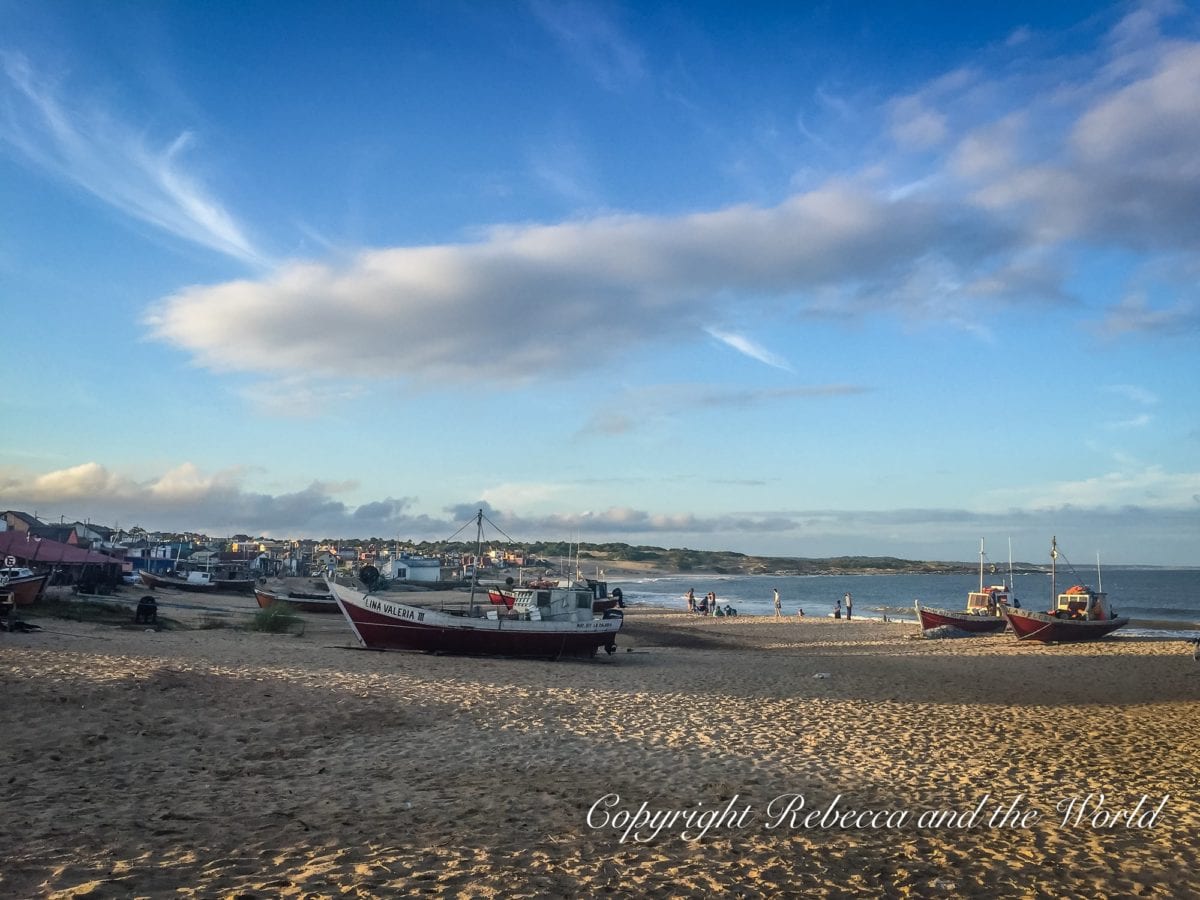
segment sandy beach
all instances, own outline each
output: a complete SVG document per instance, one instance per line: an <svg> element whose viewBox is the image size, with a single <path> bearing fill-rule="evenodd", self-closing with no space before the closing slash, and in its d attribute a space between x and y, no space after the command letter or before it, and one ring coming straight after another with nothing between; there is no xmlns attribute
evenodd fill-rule
<svg viewBox="0 0 1200 900"><path fill-rule="evenodd" d="M42 632L0 635L1 895L15 897L363 897L414 894L485 897L670 896L1198 896L1192 864L1200 828L1200 668L1183 642L1128 637L1072 647L1017 644L1010 636L920 640L913 625L821 619L707 619L671 612L631 608L615 656L560 663L357 651L341 617L306 615L303 634L272 635L210 625L247 616L162 608L188 628L155 631L41 618ZM252 597L215 600L226 610L253 609Z"/></svg>

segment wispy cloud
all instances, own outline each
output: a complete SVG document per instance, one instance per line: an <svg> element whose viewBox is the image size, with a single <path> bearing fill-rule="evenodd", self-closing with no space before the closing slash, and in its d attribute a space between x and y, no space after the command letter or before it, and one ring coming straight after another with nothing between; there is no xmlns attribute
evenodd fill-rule
<svg viewBox="0 0 1200 900"><path fill-rule="evenodd" d="M1107 338L1133 334L1170 336L1175 335L1193 335L1200 331L1200 304L1191 299L1181 299L1168 306L1155 306L1143 295L1133 295L1108 308L1101 321L1097 323L1096 330Z"/></svg>
<svg viewBox="0 0 1200 900"><path fill-rule="evenodd" d="M1106 387L1107 391L1140 404L1149 406L1158 404L1161 400L1156 394L1140 386L1128 384L1114 384Z"/></svg>
<svg viewBox="0 0 1200 900"><path fill-rule="evenodd" d="M761 346L746 336L711 327L706 330L712 337L748 357L769 366L789 372L795 371L787 360Z"/></svg>
<svg viewBox="0 0 1200 900"><path fill-rule="evenodd" d="M0 51L0 142L29 167L83 190L123 214L187 241L260 267L268 262L240 225L196 176L185 168L185 156L196 136L187 129L156 147L146 137L142 129L122 120L95 97L81 95L68 99L21 54Z"/></svg>
<svg viewBox="0 0 1200 900"><path fill-rule="evenodd" d="M530 0L529 7L535 18L564 48L570 57L585 70L605 89L619 91L636 83L645 76L642 50L622 29L612 15L613 8L582 0L568 0L561 2L546 0Z"/></svg>
<svg viewBox="0 0 1200 900"><path fill-rule="evenodd" d="M650 423L661 424L691 411L728 409L743 411L763 406L834 397L849 397L870 392L870 388L852 384L796 385L785 387L747 388L700 384L655 384L622 391L613 402L594 412L578 433L577 438L623 434L634 431Z"/></svg>
<svg viewBox="0 0 1200 900"><path fill-rule="evenodd" d="M1133 507L1164 510L1189 508L1194 505L1193 497L1200 493L1200 472L1171 472L1159 465L1147 465L1131 462L1113 471L1083 478L993 492L989 493L989 501L1000 507L1008 505L1039 510L1049 510L1065 508L1113 508Z"/></svg>

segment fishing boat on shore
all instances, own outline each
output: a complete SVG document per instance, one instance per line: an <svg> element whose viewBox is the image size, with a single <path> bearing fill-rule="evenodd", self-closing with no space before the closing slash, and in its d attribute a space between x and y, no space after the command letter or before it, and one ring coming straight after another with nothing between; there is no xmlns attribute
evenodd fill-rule
<svg viewBox="0 0 1200 900"><path fill-rule="evenodd" d="M156 589L171 588L188 592L207 593L215 593L219 589L215 580L207 572L190 572L185 576L181 576L151 573L142 569L139 574L144 585L149 588Z"/></svg>
<svg viewBox="0 0 1200 900"><path fill-rule="evenodd" d="M171 588L191 592L232 593L243 593L253 591L256 582L253 578L231 577L220 578L207 571L191 571L176 575L150 573L145 569L138 571L143 584L151 589Z"/></svg>
<svg viewBox="0 0 1200 900"><path fill-rule="evenodd" d="M1006 616L1018 640L1027 640L1048 643L1062 643L1087 641L1101 638L1128 624L1130 618L1117 616L1108 604L1107 595L1102 589L1097 566L1097 590L1093 590L1081 581L1060 594L1056 593L1056 564L1060 554L1057 547L1056 538L1052 538L1051 559L1051 609L1045 613L1021 609L1006 609Z"/></svg>
<svg viewBox="0 0 1200 900"><path fill-rule="evenodd" d="M568 656L593 656L601 646L610 654L616 651L615 638L624 621L620 610L608 610L599 615L593 613L594 593L585 583L561 582L554 586L525 586L495 591L495 598L485 602L481 591L477 600L474 582L468 597L457 603L421 604L404 596L372 592L379 572L368 565L358 575L366 590L346 586L329 579L325 581L361 646L368 649L417 651L477 655L552 658ZM480 546L484 516L481 509L477 516Z"/></svg>
<svg viewBox="0 0 1200 900"><path fill-rule="evenodd" d="M273 591L263 588L256 587L254 591L258 605L265 609L276 603L280 603L300 611L316 613L337 613L341 610L330 592L320 593L289 591Z"/></svg>
<svg viewBox="0 0 1200 900"><path fill-rule="evenodd" d="M17 606L25 606L33 604L41 594L48 579L48 574L35 574L31 569L14 566L6 566L0 569L0 595L11 594L12 603Z"/></svg>
<svg viewBox="0 0 1200 900"><path fill-rule="evenodd" d="M981 537L980 552L979 587L977 591L968 592L966 610L949 610L924 606L919 600L914 603L921 629L927 630L943 627L949 627L975 634L997 633L1004 630L1008 623L1003 612L1011 605L1019 608L1019 601L1012 597L1011 561L1008 583L984 587L985 542Z"/></svg>

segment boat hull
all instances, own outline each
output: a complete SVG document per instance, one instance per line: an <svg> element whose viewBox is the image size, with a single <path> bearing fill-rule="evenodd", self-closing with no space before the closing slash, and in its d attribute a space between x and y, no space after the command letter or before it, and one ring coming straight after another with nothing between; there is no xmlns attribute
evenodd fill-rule
<svg viewBox="0 0 1200 900"><path fill-rule="evenodd" d="M49 576L44 574L24 577L13 578L5 585L0 586L0 594L11 593L13 602L17 606L27 606L33 604L42 593Z"/></svg>
<svg viewBox="0 0 1200 900"><path fill-rule="evenodd" d="M362 593L330 582L330 590L360 643L365 648L379 650L400 650L471 655L552 658L567 656L593 656L600 647L615 648L615 638L623 623L623 617L594 618L583 621L539 621L514 619L500 616L496 618L459 616Z"/></svg>
<svg viewBox="0 0 1200 900"><path fill-rule="evenodd" d="M927 630L948 626L963 631L979 634L1002 632L1006 627L1007 623L1003 616L974 614L963 611L953 611L927 607L917 604L916 609L922 630Z"/></svg>
<svg viewBox="0 0 1200 900"><path fill-rule="evenodd" d="M183 579L154 575L143 570L139 573L144 585L153 589L171 588L189 592L202 593L215 593L219 588L216 583L192 582Z"/></svg>
<svg viewBox="0 0 1200 900"><path fill-rule="evenodd" d="M259 606L265 609L275 603L282 603L300 611L325 614L338 613L340 609L336 601L329 594L324 597L311 596L299 597L255 589L255 595Z"/></svg>
<svg viewBox="0 0 1200 900"><path fill-rule="evenodd" d="M214 579L218 592L227 593L248 593L254 591L256 582L255 579Z"/></svg>
<svg viewBox="0 0 1200 900"><path fill-rule="evenodd" d="M1017 639L1047 643L1072 643L1099 639L1129 623L1128 617L1123 617L1095 620L1060 618L1045 613L1022 610L1008 610L1006 614Z"/></svg>

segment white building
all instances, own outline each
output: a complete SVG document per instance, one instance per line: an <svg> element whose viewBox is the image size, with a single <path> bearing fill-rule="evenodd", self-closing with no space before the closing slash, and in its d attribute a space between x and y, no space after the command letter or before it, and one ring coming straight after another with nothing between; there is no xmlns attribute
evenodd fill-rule
<svg viewBox="0 0 1200 900"><path fill-rule="evenodd" d="M429 583L435 583L441 581L441 560L421 557L403 556L379 561L377 566L383 576L391 580L400 580Z"/></svg>

